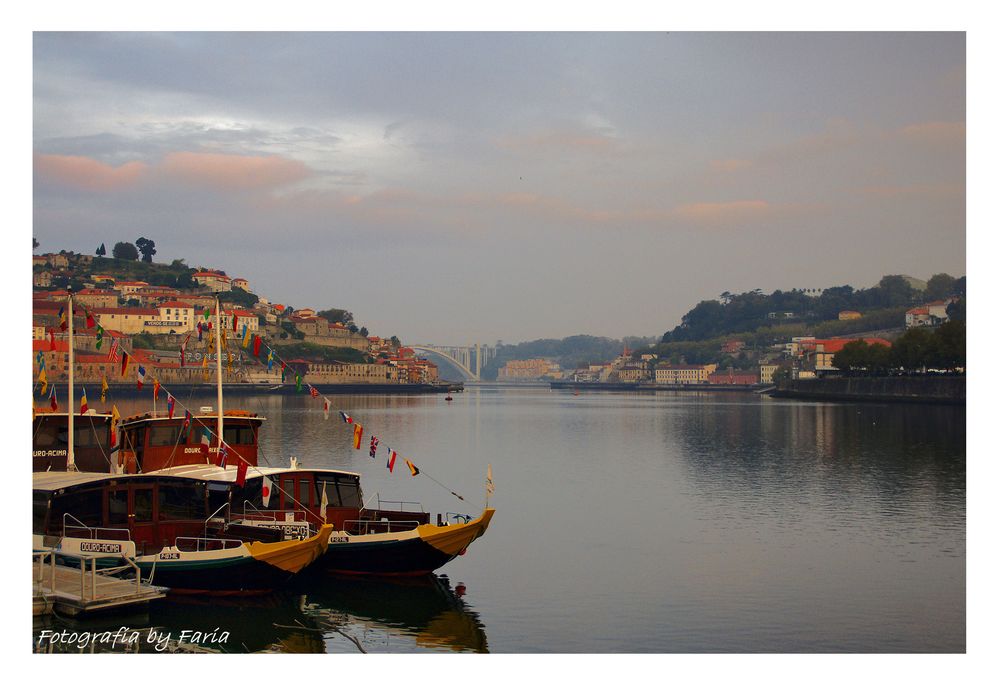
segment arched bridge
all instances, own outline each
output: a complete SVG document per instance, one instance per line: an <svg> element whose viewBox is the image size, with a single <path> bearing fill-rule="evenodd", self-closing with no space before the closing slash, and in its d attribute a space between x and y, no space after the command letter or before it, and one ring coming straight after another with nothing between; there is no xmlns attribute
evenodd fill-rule
<svg viewBox="0 0 999 685"><path fill-rule="evenodd" d="M495 353L495 349L487 345L478 344L467 346L446 346L426 344L412 344L408 346L417 351L434 354L445 357L456 366L467 376L467 380L477 381L481 379L481 371Z"/></svg>

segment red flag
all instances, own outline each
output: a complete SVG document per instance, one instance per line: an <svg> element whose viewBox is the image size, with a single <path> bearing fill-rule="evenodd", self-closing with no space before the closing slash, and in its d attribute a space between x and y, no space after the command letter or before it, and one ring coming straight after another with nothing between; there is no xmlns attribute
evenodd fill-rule
<svg viewBox="0 0 999 685"><path fill-rule="evenodd" d="M55 388L54 383L50 393L50 406L53 412L58 410L58 405L56 397Z"/></svg>
<svg viewBox="0 0 999 685"><path fill-rule="evenodd" d="M390 472L393 472L394 466L396 460L396 456L397 456L395 451L390 450L390 456L387 463L387 467Z"/></svg>
<svg viewBox="0 0 999 685"><path fill-rule="evenodd" d="M82 390L82 394L80 406L80 414L83 415L88 411L88 406L85 388Z"/></svg>
<svg viewBox="0 0 999 685"><path fill-rule="evenodd" d="M50 351L56 351L56 345L55 338L54 329L50 329L49 333L50 339Z"/></svg>
<svg viewBox="0 0 999 685"><path fill-rule="evenodd" d="M154 379L154 383L153 388L154 399L158 399L160 388L161 387L160 383L158 379Z"/></svg>
<svg viewBox="0 0 999 685"><path fill-rule="evenodd" d="M240 486L245 485L247 472L247 461L240 459L237 469L236 484Z"/></svg>
<svg viewBox="0 0 999 685"><path fill-rule="evenodd" d="M168 391L167 398L168 418L171 419L173 418L175 405L175 400L172 395Z"/></svg>
<svg viewBox="0 0 999 685"><path fill-rule="evenodd" d="M320 396L318 391L315 387L310 385L310 393L313 398Z"/></svg>
<svg viewBox="0 0 999 685"><path fill-rule="evenodd" d="M259 355L261 344L261 338L255 334L253 344L253 355L259 357Z"/></svg>
<svg viewBox="0 0 999 685"><path fill-rule="evenodd" d="M121 376L124 377L126 373L129 363L129 357L128 353L123 351L122 353L121 368Z"/></svg>
<svg viewBox="0 0 999 685"><path fill-rule="evenodd" d="M96 324L96 323L91 313L87 310L85 310L86 318L86 328L93 328Z"/></svg>
<svg viewBox="0 0 999 685"><path fill-rule="evenodd" d="M233 312L232 325L232 331L235 332L237 331L237 323L238 317L235 311Z"/></svg>

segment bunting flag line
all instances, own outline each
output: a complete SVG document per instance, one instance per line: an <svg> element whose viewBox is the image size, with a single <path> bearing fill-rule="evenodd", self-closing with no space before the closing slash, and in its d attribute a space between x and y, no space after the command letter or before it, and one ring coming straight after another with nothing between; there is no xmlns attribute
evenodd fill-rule
<svg viewBox="0 0 999 685"><path fill-rule="evenodd" d="M129 356L127 352L122 351L121 356L122 357L121 362L121 376L125 377L126 373L129 363Z"/></svg>
<svg viewBox="0 0 999 685"><path fill-rule="evenodd" d="M137 389L140 390L142 389L144 382L146 371L144 367L138 364L137 369Z"/></svg>
<svg viewBox="0 0 999 685"><path fill-rule="evenodd" d="M117 443L117 426L121 418L116 406L117 405L113 405L111 414L110 437L110 445L113 449Z"/></svg>
<svg viewBox="0 0 999 685"><path fill-rule="evenodd" d="M379 442L378 438L372 435L370 440L369 451L369 455L372 459L376 457L377 447Z"/></svg>
<svg viewBox="0 0 999 685"><path fill-rule="evenodd" d="M49 396L50 400L50 406L53 412L58 410L58 404L56 396L56 387L57 386L53 385L50 392Z"/></svg>
<svg viewBox="0 0 999 685"><path fill-rule="evenodd" d="M360 449L360 445L363 432L363 428L361 424L355 422L354 426L353 443L354 449Z"/></svg>
<svg viewBox="0 0 999 685"><path fill-rule="evenodd" d="M414 477L420 473L419 469L408 459L404 459L405 462L410 471L412 476Z"/></svg>
<svg viewBox="0 0 999 685"><path fill-rule="evenodd" d="M396 452L392 450L387 448L389 453L386 465L391 474L393 471L396 459Z"/></svg>
<svg viewBox="0 0 999 685"><path fill-rule="evenodd" d="M330 412L329 413L330 407L330 405L328 400L324 398L324 410L323 408L324 416L324 420L328 420Z"/></svg>
<svg viewBox="0 0 999 685"><path fill-rule="evenodd" d="M65 307L60 307L58 314L60 321L60 328L62 331L66 331L68 327L67 318L65 312Z"/></svg>
<svg viewBox="0 0 999 685"><path fill-rule="evenodd" d="M175 405L175 400L173 396L168 392L167 394L167 398L168 418L171 419L173 418Z"/></svg>
<svg viewBox="0 0 999 685"><path fill-rule="evenodd" d="M353 423L353 420L349 415L342 411L339 412L343 419L344 423L349 424Z"/></svg>
<svg viewBox="0 0 999 685"><path fill-rule="evenodd" d="M80 416L85 415L88 410L88 406L86 393L85 386L82 390L82 395L80 405Z"/></svg>
<svg viewBox="0 0 999 685"><path fill-rule="evenodd" d="M48 388L47 372L46 372L45 368L42 368L38 379L41 386L39 392L39 396L44 396Z"/></svg>
<svg viewBox="0 0 999 685"><path fill-rule="evenodd" d="M270 479L265 476L262 480L261 495L264 508L269 508L269 502L272 491L272 484Z"/></svg>
<svg viewBox="0 0 999 685"><path fill-rule="evenodd" d="M107 395L109 388L107 381L106 376L102 376L101 397L101 401L102 403L106 402Z"/></svg>

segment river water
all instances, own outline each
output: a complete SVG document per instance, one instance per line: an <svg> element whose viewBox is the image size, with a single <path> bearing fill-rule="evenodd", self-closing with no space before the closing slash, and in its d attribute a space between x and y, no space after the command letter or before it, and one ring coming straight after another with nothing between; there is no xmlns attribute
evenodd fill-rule
<svg viewBox="0 0 999 685"><path fill-rule="evenodd" d="M267 415L261 439L261 464L286 465L293 455L303 464L360 471L366 497L421 502L429 511L477 514L484 504L484 476L492 464L497 512L487 533L431 580L396 583L308 577L286 591L263 598L204 602L160 600L145 615L69 624L82 631L149 626L177 637L181 630L230 631L225 651L358 652L483 651L504 653L867 652L961 652L965 651L965 408L782 401L747 393L570 393L537 388L478 387L445 400L440 396L335 396L333 401L365 426L364 447L353 450L348 427L334 415L324 421L321 401L306 396L238 398L239 407ZM386 445L400 454L394 474L385 469ZM367 456L370 433L381 439L377 459ZM410 458L423 472L412 478L401 459Z"/></svg>

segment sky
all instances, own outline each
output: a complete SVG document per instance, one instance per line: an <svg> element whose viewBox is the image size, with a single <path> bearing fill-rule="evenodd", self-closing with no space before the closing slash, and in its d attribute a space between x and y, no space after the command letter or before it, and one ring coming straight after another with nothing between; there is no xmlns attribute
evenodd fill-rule
<svg viewBox="0 0 999 685"><path fill-rule="evenodd" d="M348 308L371 333L417 343L456 345L588 334L612 337L663 335L697 302L727 292L876 284L884 274L901 273L925 279L938 272L965 275L966 62L964 33L363 33L36 33L33 39L33 230L40 252L64 249L93 254L98 245L147 238L156 241L156 262L177 259L248 279L254 292L292 307Z"/></svg>

